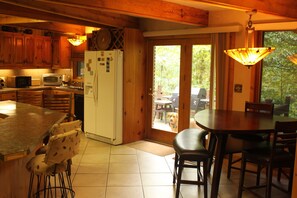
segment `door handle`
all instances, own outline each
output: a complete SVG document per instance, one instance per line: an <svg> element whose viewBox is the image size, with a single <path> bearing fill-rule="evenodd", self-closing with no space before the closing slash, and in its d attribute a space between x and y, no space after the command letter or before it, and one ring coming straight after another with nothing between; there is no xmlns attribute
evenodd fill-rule
<svg viewBox="0 0 297 198"><path fill-rule="evenodd" d="M149 92L148 95L151 96L155 96L152 90L152 88L149 88Z"/></svg>

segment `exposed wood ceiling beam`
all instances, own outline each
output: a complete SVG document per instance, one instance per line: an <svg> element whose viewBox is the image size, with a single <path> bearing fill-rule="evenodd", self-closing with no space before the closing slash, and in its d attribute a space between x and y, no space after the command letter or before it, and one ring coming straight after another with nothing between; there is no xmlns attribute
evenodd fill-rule
<svg viewBox="0 0 297 198"><path fill-rule="evenodd" d="M27 23L34 23L43 22L47 22L47 21L36 19L27 18L21 17L11 16L5 15L1 16L0 14L0 24L4 25L5 24L10 24Z"/></svg>
<svg viewBox="0 0 297 198"><path fill-rule="evenodd" d="M164 1L156 0L112 0L99 0L78 1L68 0L32 0L35 2L40 2L40 1L54 4L55 5L60 5L75 6L75 7L92 9L98 11L104 11L114 13L123 14L131 16L147 18L180 23L198 26L208 26L208 11L203 10L191 7L180 5L173 3Z"/></svg>
<svg viewBox="0 0 297 198"><path fill-rule="evenodd" d="M38 23L26 23L16 24L18 28L19 27L34 29L40 29L52 32L60 33L58 34L62 35L72 35L76 34L79 35L83 35L86 33L85 26L74 25L72 24L68 24L56 22L44 22Z"/></svg>
<svg viewBox="0 0 297 198"><path fill-rule="evenodd" d="M123 15L120 14L108 13L100 11L96 11L86 8L82 9L82 8L73 7L62 5L55 5L44 2L31 1L23 0L0 0L0 14L4 14L24 17L40 19L51 21L55 21L67 23L87 26L100 27L116 27L120 28L123 27L138 28L138 22L136 18Z"/></svg>
<svg viewBox="0 0 297 198"><path fill-rule="evenodd" d="M5 25L15 25L19 27L27 28L40 29L55 32L57 32L61 34L68 33L83 35L85 34L85 26L61 23L57 22L53 22L41 20L34 19L21 17L11 16L5 15L1 16L0 14L0 24Z"/></svg>
<svg viewBox="0 0 297 198"><path fill-rule="evenodd" d="M297 1L295 0L247 0L249 1L241 0L181 0L183 1L178 1L180 2L184 1L185 2L200 3L206 3L210 5L223 7L225 8L229 8L248 11L251 10L256 9L260 12L264 13L269 14L286 17L297 19Z"/></svg>

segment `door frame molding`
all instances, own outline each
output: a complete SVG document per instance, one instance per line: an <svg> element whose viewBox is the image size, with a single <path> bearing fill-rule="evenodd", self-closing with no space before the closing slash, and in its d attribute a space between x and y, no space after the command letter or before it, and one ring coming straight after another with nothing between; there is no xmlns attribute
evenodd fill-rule
<svg viewBox="0 0 297 198"><path fill-rule="evenodd" d="M147 105L146 103L147 115L148 115L145 124L146 138L150 140L159 142L171 145L176 133L165 131L155 129L151 128L152 118L152 96L153 66L153 60L154 62L153 53L153 47L156 45L181 45L181 52L180 75L180 94L179 107L183 107L179 109L179 115L184 115L179 117L179 131L188 128L189 124L190 114L189 116L190 106L190 95L191 79L192 57L192 45L198 44L201 45L211 45L211 34L204 34L202 35L196 35L195 37L177 38L152 38L147 40L147 69L146 73L148 74L146 77L146 97Z"/></svg>

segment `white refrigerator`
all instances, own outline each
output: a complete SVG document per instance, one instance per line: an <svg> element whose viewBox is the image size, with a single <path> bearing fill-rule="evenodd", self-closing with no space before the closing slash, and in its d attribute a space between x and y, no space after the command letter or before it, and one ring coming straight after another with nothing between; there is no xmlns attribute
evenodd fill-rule
<svg viewBox="0 0 297 198"><path fill-rule="evenodd" d="M119 50L111 50L107 51L85 51L84 66L84 130L87 137L111 144L117 145L122 143L122 132L123 128L122 125L123 115L123 52Z"/></svg>

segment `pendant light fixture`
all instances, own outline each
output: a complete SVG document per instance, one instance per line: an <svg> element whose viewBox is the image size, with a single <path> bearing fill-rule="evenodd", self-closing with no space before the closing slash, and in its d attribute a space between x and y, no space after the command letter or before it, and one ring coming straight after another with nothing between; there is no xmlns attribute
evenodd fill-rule
<svg viewBox="0 0 297 198"><path fill-rule="evenodd" d="M295 55L288 56L288 59L295 64L297 64L297 54L293 54Z"/></svg>
<svg viewBox="0 0 297 198"><path fill-rule="evenodd" d="M82 36L76 35L76 37L72 38L68 38L67 40L74 46L78 46L85 42L86 40L86 36Z"/></svg>
<svg viewBox="0 0 297 198"><path fill-rule="evenodd" d="M254 15L257 11L258 10L253 10L246 13L249 15L249 20L246 28L245 43L245 47L243 48L224 50L226 54L240 63L248 67L249 68L254 65L268 55L276 49L273 47L254 47L254 34L255 28L251 26L253 25L253 24L251 20L253 13ZM249 47L249 44L251 44L251 47Z"/></svg>

